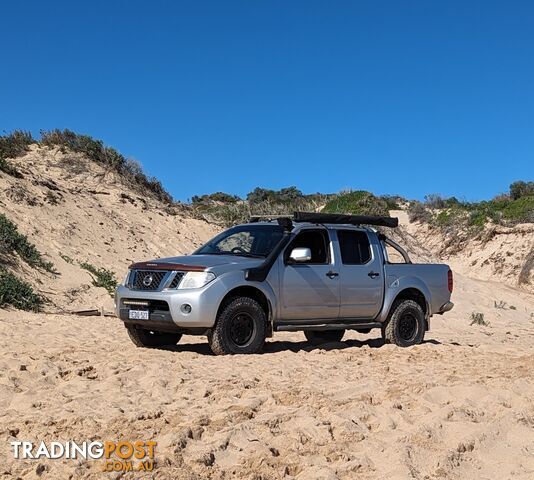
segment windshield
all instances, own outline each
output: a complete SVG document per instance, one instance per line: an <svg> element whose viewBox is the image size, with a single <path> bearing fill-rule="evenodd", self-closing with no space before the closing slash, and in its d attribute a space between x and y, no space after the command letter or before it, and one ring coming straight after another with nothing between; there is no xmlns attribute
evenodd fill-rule
<svg viewBox="0 0 534 480"><path fill-rule="evenodd" d="M283 235L283 227L276 225L241 225L222 232L192 254L197 255L204 254L221 255L232 255L256 257L267 257L281 239Z"/></svg>

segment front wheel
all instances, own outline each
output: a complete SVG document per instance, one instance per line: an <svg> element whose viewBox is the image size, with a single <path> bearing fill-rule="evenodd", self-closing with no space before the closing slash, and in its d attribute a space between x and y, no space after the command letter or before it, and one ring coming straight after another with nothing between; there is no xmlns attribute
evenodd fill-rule
<svg viewBox="0 0 534 480"><path fill-rule="evenodd" d="M307 339L311 344L315 345L319 345L324 343L335 342L340 342L344 335L345 330L325 330L321 331L315 330L305 330L304 333Z"/></svg>
<svg viewBox="0 0 534 480"><path fill-rule="evenodd" d="M420 305L416 302L412 300L401 300L395 302L392 307L388 318L382 332L385 343L392 343L401 347L407 347L422 343L425 332L425 319L423 311Z"/></svg>
<svg viewBox="0 0 534 480"><path fill-rule="evenodd" d="M176 345L180 340L182 335L179 333L170 333L160 332L142 329L134 326L126 326L127 331L130 338L137 347L146 347L151 348L156 347L160 347L168 345Z"/></svg>
<svg viewBox="0 0 534 480"><path fill-rule="evenodd" d="M265 312L259 303L254 299L247 297L236 297L227 302L217 317L216 324L208 335L208 339L211 350L217 355L261 353L264 345L267 333L267 320Z"/></svg>

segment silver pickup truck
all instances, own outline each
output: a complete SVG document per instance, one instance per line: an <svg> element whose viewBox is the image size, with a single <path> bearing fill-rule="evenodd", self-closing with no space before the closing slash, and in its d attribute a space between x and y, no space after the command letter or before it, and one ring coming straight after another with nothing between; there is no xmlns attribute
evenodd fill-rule
<svg viewBox="0 0 534 480"><path fill-rule="evenodd" d="M276 331L303 331L307 339L314 344L340 341L347 329L367 334L371 329L380 328L385 342L405 347L421 343L431 316L449 311L453 306L450 300L453 287L452 272L446 264L414 264L402 247L374 228L365 225L396 227L398 222L396 218L296 212L293 217L262 221L257 218L222 232L191 255L161 259L132 264L123 284L117 288L115 299L117 316L124 322L130 337L136 346L155 347L177 343L183 334L207 335L211 349L216 354L259 353L267 339ZM399 263L393 263L392 257L400 259Z"/></svg>

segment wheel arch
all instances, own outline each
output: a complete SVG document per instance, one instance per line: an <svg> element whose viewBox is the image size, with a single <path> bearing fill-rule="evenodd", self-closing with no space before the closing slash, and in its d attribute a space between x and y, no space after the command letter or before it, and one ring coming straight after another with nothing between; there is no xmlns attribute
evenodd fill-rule
<svg viewBox="0 0 534 480"><path fill-rule="evenodd" d="M412 300L420 305L426 318L429 311L429 307L428 302L423 292L417 288L413 287L409 287L404 289L396 295L390 307L391 308L396 301L401 300Z"/></svg>
<svg viewBox="0 0 534 480"><path fill-rule="evenodd" d="M260 305L266 314L268 331L268 336L272 336L272 327L273 309L272 302L267 294L261 289L249 284L250 285L240 285L235 287L228 292L226 294L220 302L217 312L217 319L221 311L230 299L238 297L247 297L256 300Z"/></svg>
<svg viewBox="0 0 534 480"><path fill-rule="evenodd" d="M390 288L386 288L383 307L378 320L383 323L387 320L393 306L398 299L407 299L416 301L420 305L427 320L431 315L431 295L429 290L425 284L420 279L414 278L409 278L405 277L394 282Z"/></svg>

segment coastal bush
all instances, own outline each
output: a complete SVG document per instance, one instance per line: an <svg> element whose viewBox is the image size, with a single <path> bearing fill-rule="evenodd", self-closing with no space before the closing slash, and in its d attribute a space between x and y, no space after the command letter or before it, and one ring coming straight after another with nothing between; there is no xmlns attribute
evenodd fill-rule
<svg viewBox="0 0 534 480"><path fill-rule="evenodd" d="M378 197L367 191L360 190L341 193L329 201L321 212L328 213L354 214L359 215L372 215L389 216L388 203L383 199Z"/></svg>
<svg viewBox="0 0 534 480"><path fill-rule="evenodd" d="M17 169L8 159L17 157L22 155L29 150L29 145L35 142L30 132L16 130L9 134L0 136L0 170L16 178L22 178L22 174Z"/></svg>
<svg viewBox="0 0 534 480"><path fill-rule="evenodd" d="M51 273L58 274L52 262L45 261L42 255L37 249L35 245L30 242L26 236L18 232L17 226L3 214L0 213L0 249L7 253L11 253L15 252L30 266L42 269Z"/></svg>
<svg viewBox="0 0 534 480"><path fill-rule="evenodd" d="M193 204L196 204L210 202L231 203L235 203L241 200L238 195L233 195L223 192L215 192L215 193L198 196L193 196L191 200Z"/></svg>
<svg viewBox="0 0 534 480"><path fill-rule="evenodd" d="M510 191L510 196L512 200L516 200L524 197L534 195L534 182L530 181L529 182L521 181L516 181L511 184L509 189Z"/></svg>
<svg viewBox="0 0 534 480"><path fill-rule="evenodd" d="M315 211L323 206L334 195L313 194L305 195L295 187L291 186L277 190L264 189L259 187L248 193L244 201L237 196L221 192L192 197L191 213L197 218L201 218L209 222L225 226L229 226L246 222L253 216L267 217L290 216L296 211Z"/></svg>
<svg viewBox="0 0 534 480"><path fill-rule="evenodd" d="M117 286L117 280L113 272L104 268L98 268L89 263L85 262L80 264L80 268L87 270L91 274L92 278L92 284L97 287L105 288L112 297Z"/></svg>
<svg viewBox="0 0 534 480"><path fill-rule="evenodd" d="M35 292L30 284L20 279L10 272L0 267L0 307L10 306L27 311L33 311L37 312L41 310L43 305L46 301L45 297L40 295Z"/></svg>
<svg viewBox="0 0 534 480"><path fill-rule="evenodd" d="M473 232L480 231L488 222L504 225L513 225L519 223L534 223L534 182L525 182L519 181L510 185L510 193L499 195L490 201L470 202L460 201L454 197L444 198L438 195L429 195L425 197L425 202L411 202L408 211L410 221L425 222L441 228L467 229Z"/></svg>
<svg viewBox="0 0 534 480"><path fill-rule="evenodd" d="M0 158L15 158L22 155L28 151L30 145L36 143L30 132L20 130L16 130L9 134L0 136Z"/></svg>

